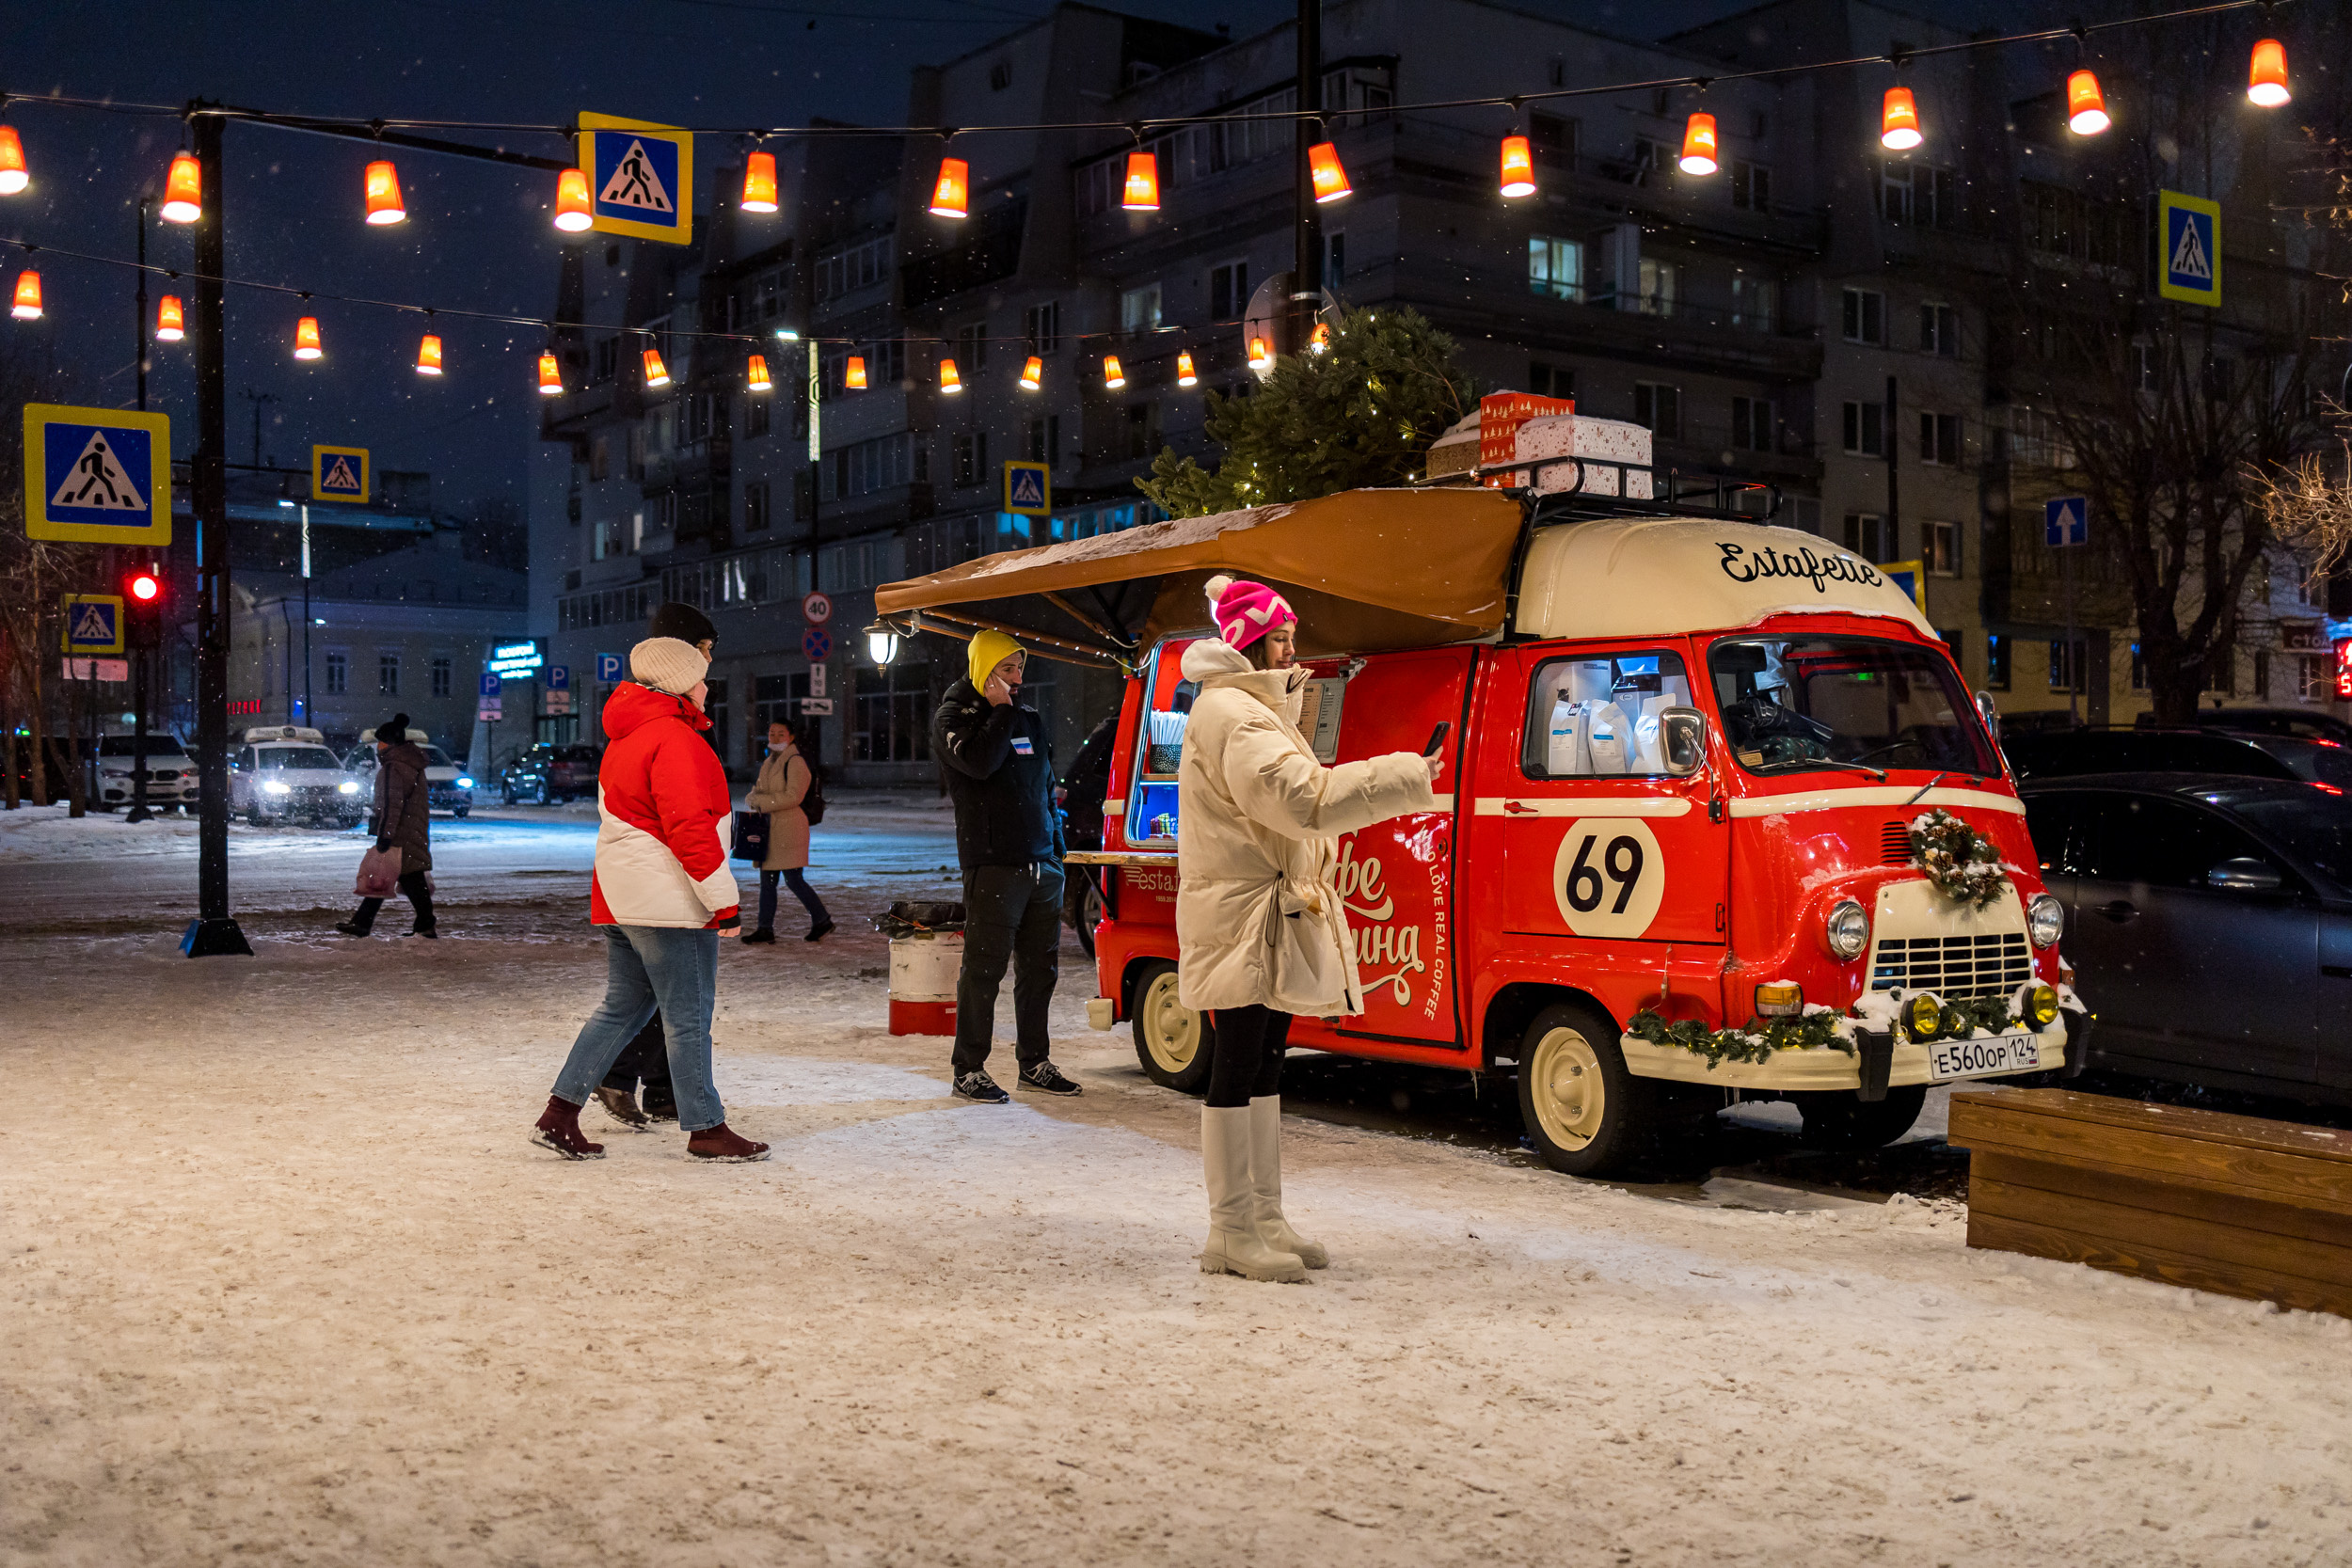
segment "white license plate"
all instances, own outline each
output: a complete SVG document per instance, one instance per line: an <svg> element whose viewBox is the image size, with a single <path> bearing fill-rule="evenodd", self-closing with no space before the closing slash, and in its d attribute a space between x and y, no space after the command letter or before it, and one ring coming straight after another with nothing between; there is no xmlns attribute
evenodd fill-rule
<svg viewBox="0 0 2352 1568"><path fill-rule="evenodd" d="M1983 1038L1938 1040L1928 1045L1931 1078L1937 1082L2035 1069L2038 1065L2038 1043L2034 1035L2019 1032Z"/></svg>

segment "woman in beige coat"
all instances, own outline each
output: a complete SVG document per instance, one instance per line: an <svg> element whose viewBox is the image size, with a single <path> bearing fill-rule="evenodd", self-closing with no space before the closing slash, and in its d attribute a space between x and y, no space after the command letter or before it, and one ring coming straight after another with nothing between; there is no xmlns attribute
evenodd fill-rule
<svg viewBox="0 0 2352 1568"><path fill-rule="evenodd" d="M808 863L810 826L801 804L810 789L813 776L809 763L802 754L798 735L788 723L779 720L770 724L768 735L770 752L746 800L746 810L766 813L770 819L769 849L761 863L757 926L741 936L745 943L774 943L773 922L780 877L808 911L812 925L804 941L818 942L834 927L825 907L804 879L803 869Z"/></svg>
<svg viewBox="0 0 2352 1568"><path fill-rule="evenodd" d="M1179 773L1179 997L1184 1006L1214 1012L1215 1053L1201 1128L1212 1229L1200 1261L1204 1272L1295 1282L1328 1261L1326 1249L1293 1231L1280 1210L1279 1078L1290 1018L1361 1013L1363 1002L1335 880L1338 836L1405 813L1434 810L1435 760L1402 752L1325 768L1296 727L1307 672L1295 664L1296 615L1279 594L1261 584L1216 577L1207 586L1220 636L1186 647L1181 673L1200 689L1190 713Z"/></svg>

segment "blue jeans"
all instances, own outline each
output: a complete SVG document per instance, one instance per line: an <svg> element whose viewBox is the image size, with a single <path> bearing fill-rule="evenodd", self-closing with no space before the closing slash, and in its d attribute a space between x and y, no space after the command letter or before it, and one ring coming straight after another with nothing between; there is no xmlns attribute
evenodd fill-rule
<svg viewBox="0 0 2352 1568"><path fill-rule="evenodd" d="M761 872L755 929L771 931L778 900L777 886L780 878L792 891L809 914L813 927L827 923L829 916L821 900L806 882L803 868Z"/></svg>
<svg viewBox="0 0 2352 1568"><path fill-rule="evenodd" d="M584 1024L554 1085L553 1094L574 1104L584 1106L629 1041L660 1007L681 1128L691 1133L723 1124L726 1115L712 1081L709 1028L714 1007L718 933L706 928L607 926L608 988L602 1003Z"/></svg>

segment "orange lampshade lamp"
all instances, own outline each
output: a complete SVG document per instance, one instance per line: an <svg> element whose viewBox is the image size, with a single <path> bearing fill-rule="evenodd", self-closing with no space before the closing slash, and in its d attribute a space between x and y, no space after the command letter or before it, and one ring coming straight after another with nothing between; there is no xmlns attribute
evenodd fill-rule
<svg viewBox="0 0 2352 1568"><path fill-rule="evenodd" d="M40 274L36 270L26 269L19 274L13 293L12 317L22 320L40 319L43 313L42 291Z"/></svg>
<svg viewBox="0 0 2352 1568"><path fill-rule="evenodd" d="M438 376L443 373L442 357L442 339L437 334L424 334L421 339L416 368L418 374Z"/></svg>
<svg viewBox="0 0 2352 1568"><path fill-rule="evenodd" d="M324 357L318 319L310 315L298 319L294 353L294 356L302 360L312 360Z"/></svg>
<svg viewBox="0 0 2352 1568"><path fill-rule="evenodd" d="M776 166L773 154L764 151L754 151L747 157L740 205L743 211L763 214L773 214L779 209Z"/></svg>
<svg viewBox="0 0 2352 1568"><path fill-rule="evenodd" d="M962 218L967 214L969 172L967 160L952 157L942 157L929 211L934 215L952 218Z"/></svg>
<svg viewBox="0 0 2352 1568"><path fill-rule="evenodd" d="M868 383L864 356L852 355L847 357L844 373L844 387L849 389L866 389Z"/></svg>
<svg viewBox="0 0 2352 1568"><path fill-rule="evenodd" d="M178 295L163 295L159 303L153 337L162 341L178 341L184 338L184 316L182 300Z"/></svg>
<svg viewBox="0 0 2352 1568"><path fill-rule="evenodd" d="M1252 336L1248 341L1248 366L1253 370L1263 370L1270 368L1275 360L1268 341L1262 336Z"/></svg>
<svg viewBox="0 0 2352 1568"><path fill-rule="evenodd" d="M1041 386L1042 369L1041 356L1030 356L1026 360L1020 377L1020 385L1024 390L1038 391Z"/></svg>
<svg viewBox="0 0 2352 1568"><path fill-rule="evenodd" d="M1350 196L1352 190L1333 142L1324 141L1310 148L1310 170L1314 198L1319 203L1327 203Z"/></svg>
<svg viewBox="0 0 2352 1568"><path fill-rule="evenodd" d="M1531 142L1526 135L1514 134L1503 138L1501 152L1500 192L1505 198L1516 198L1534 194L1536 188L1534 173Z"/></svg>
<svg viewBox="0 0 2352 1568"><path fill-rule="evenodd" d="M1122 198L1122 209L1132 212L1156 212L1160 208L1159 182L1155 154L1148 150L1138 150L1128 153Z"/></svg>
<svg viewBox="0 0 2352 1568"><path fill-rule="evenodd" d="M29 179L21 139L17 131L11 126L0 125L0 195L10 195L20 193L26 188Z"/></svg>
<svg viewBox="0 0 2352 1568"><path fill-rule="evenodd" d="M1910 88L1900 87L1887 88L1883 98L1881 143L1891 150L1907 150L1917 148L1923 142L1915 97Z"/></svg>
<svg viewBox="0 0 2352 1568"><path fill-rule="evenodd" d="M406 216L394 166L389 160L378 159L366 166L364 180L365 204L365 221L370 225L381 226L402 222Z"/></svg>
<svg viewBox="0 0 2352 1568"><path fill-rule="evenodd" d="M582 168L568 168L560 172L553 224L557 230L566 232L583 231L591 228L594 220L593 207L587 175Z"/></svg>
<svg viewBox="0 0 2352 1568"><path fill-rule="evenodd" d="M1179 352L1176 367L1176 384L1183 388L1188 388L1197 384L1198 379L1192 356L1188 350Z"/></svg>
<svg viewBox="0 0 2352 1568"><path fill-rule="evenodd" d="M759 354L751 354L748 358L747 376L748 390L757 392L771 390L772 383L764 356Z"/></svg>
<svg viewBox="0 0 2352 1568"><path fill-rule="evenodd" d="M657 349L649 347L643 352L643 359L645 386L650 388L659 388L670 384L671 377Z"/></svg>
<svg viewBox="0 0 2352 1568"><path fill-rule="evenodd" d="M2092 135L2106 132L2111 123L2096 76L2090 70L2083 69L2072 72L2067 80L2068 122L2071 131L2079 135Z"/></svg>
<svg viewBox="0 0 2352 1568"><path fill-rule="evenodd" d="M174 156L167 172L165 198L159 210L159 216L166 221L185 224L197 221L201 213L201 181L200 165L191 152L182 151Z"/></svg>
<svg viewBox="0 0 2352 1568"><path fill-rule="evenodd" d="M1104 385L1106 389L1118 389L1125 386L1125 378L1120 359L1115 354L1104 357Z"/></svg>
<svg viewBox="0 0 2352 1568"><path fill-rule="evenodd" d="M1325 353L1329 349L1332 339L1331 328L1327 323L1317 323L1311 337L1309 347L1311 353L1318 355Z"/></svg>
<svg viewBox="0 0 2352 1568"><path fill-rule="evenodd" d="M938 388L943 395L958 395L963 388L957 364L952 358L941 358L938 369Z"/></svg>
<svg viewBox="0 0 2352 1568"><path fill-rule="evenodd" d="M542 353L538 359L538 390L542 396L554 396L563 394L564 388L557 356L551 352Z"/></svg>
<svg viewBox="0 0 2352 1568"><path fill-rule="evenodd" d="M2278 39L2263 39L2254 46L2249 71L2249 100L2260 107L2279 107L2290 102L2286 60L2282 43ZM8 141L0 141L0 191L10 189L6 183L8 145L14 137L0 126L0 136L7 136ZM17 177L21 189L23 177L20 171ZM22 168L21 154L17 167Z"/></svg>
<svg viewBox="0 0 2352 1568"><path fill-rule="evenodd" d="M1678 166L1682 172L1695 176L1709 176L1717 173L1719 167L1716 118L1710 113L1697 112L1689 117Z"/></svg>

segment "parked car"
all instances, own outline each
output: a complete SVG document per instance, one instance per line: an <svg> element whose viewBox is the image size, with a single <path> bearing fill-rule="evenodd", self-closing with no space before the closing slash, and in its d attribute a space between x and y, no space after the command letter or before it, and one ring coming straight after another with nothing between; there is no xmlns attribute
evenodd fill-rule
<svg viewBox="0 0 2352 1568"><path fill-rule="evenodd" d="M418 745L426 757L425 778L428 788L428 809L435 811L448 811L460 819L469 815L475 781L422 732L409 729L406 737ZM373 800L373 776L378 764L373 729L361 731L358 744L345 760L346 767L362 782L369 799Z"/></svg>
<svg viewBox="0 0 2352 1568"><path fill-rule="evenodd" d="M2098 1020L2090 1064L2148 1078L2352 1104L2352 800L2329 786L2296 781L2144 771L2027 781L2022 791L2044 884L2067 907L2067 951Z"/></svg>
<svg viewBox="0 0 2352 1568"><path fill-rule="evenodd" d="M253 826L302 818L315 826L349 829L364 816L370 799L314 727L285 725L249 728L232 757L229 782L230 814L243 814Z"/></svg>
<svg viewBox="0 0 2352 1568"><path fill-rule="evenodd" d="M2352 722L2332 714L2305 708L2222 708L2199 710L2191 723L2200 728L2221 730L2249 735L2265 735L2329 740L2352 747ZM2144 715L2139 721L2141 727L2153 726L2153 715Z"/></svg>
<svg viewBox="0 0 2352 1568"><path fill-rule="evenodd" d="M542 743L532 745L502 770L498 783L504 803L511 805L522 800L549 805L596 793L600 749L587 744Z"/></svg>
<svg viewBox="0 0 2352 1568"><path fill-rule="evenodd" d="M150 733L146 742L145 768L148 776L147 803L151 809L161 810L182 805L193 810L199 800L199 774L196 762L178 738L167 731ZM99 794L97 803L107 807L131 805L135 797L136 740L132 734L111 734L102 736L99 747Z"/></svg>
<svg viewBox="0 0 2352 1568"><path fill-rule="evenodd" d="M2044 778L2110 772L2186 772L2307 781L2352 790L2352 749L2330 738L2292 736L2279 734L2239 734L2201 727L2135 727L2005 734L2002 748L2020 778Z"/></svg>

